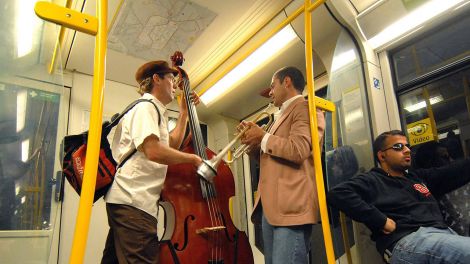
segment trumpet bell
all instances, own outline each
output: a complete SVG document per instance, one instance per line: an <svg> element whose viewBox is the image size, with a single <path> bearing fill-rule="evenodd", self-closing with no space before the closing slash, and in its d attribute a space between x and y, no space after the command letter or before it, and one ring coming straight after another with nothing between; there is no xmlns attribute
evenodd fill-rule
<svg viewBox="0 0 470 264"><path fill-rule="evenodd" d="M241 157L244 153L248 153L250 150L248 145L244 144L241 144L233 153L232 160L228 163L231 163ZM272 118L269 114L269 118L270 118L267 124L264 124L260 127L264 129L262 130L268 131L272 125L273 124L272 119Z"/></svg>
<svg viewBox="0 0 470 264"><path fill-rule="evenodd" d="M230 149L243 135L249 128L248 126L243 129L243 130L239 132L236 136L219 154L211 160L211 164L214 169ZM269 129L273 122L273 119L270 113L266 112L268 111L266 110L270 108L272 104L269 104L263 111L259 113L253 121L255 123L262 119L263 118L267 117L268 119L268 123L261 127L265 130ZM227 161L225 162L229 164L231 163L235 160L242 156L243 153L249 149L249 147L245 145L243 145L238 148L242 147L243 151L241 150L235 150L233 157L231 161Z"/></svg>

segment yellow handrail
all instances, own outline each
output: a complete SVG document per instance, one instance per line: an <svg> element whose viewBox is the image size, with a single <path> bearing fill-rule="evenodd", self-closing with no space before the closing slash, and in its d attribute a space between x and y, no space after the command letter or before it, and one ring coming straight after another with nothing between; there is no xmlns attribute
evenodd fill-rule
<svg viewBox="0 0 470 264"><path fill-rule="evenodd" d="M104 93L103 89L105 80L105 65L107 46L107 0L97 0L98 30L95 41L94 73L91 105L90 124L89 134L86 153L87 159L85 166L83 183L76 223L73 243L69 263L83 263L83 258L85 250L94 195L98 164L101 132Z"/></svg>
<svg viewBox="0 0 470 264"><path fill-rule="evenodd" d="M69 8L64 7L48 2L40 1L35 4L35 11L38 16L44 20L58 24L90 35L96 35L98 28L98 19L90 15L78 12Z"/></svg>
<svg viewBox="0 0 470 264"><path fill-rule="evenodd" d="M37 2L35 6L35 11L38 16L45 20L92 35L96 35L95 44L94 71L91 106L89 133L86 155L87 159L85 165L82 190L80 197L80 201L76 221L75 231L69 263L83 263L84 256L89 227L89 224L93 202L98 165L99 152L100 148L101 129L104 94L103 90L105 78L105 64L107 44L107 0L97 0L97 16L98 18L72 10L52 3L44 2Z"/></svg>
<svg viewBox="0 0 470 264"><path fill-rule="evenodd" d="M62 46L65 35L65 33L66 27L62 26L61 26L58 37L56 41L56 42L48 69L49 74L53 73L57 58L57 55L60 51L60 47ZM120 3L119 3L111 22L110 27L111 28L117 16L117 14L120 10L122 6L124 0L120 0ZM67 0L66 3L65 8L67 9L71 9L71 7L73 0Z"/></svg>
<svg viewBox="0 0 470 264"><path fill-rule="evenodd" d="M312 152L314 163L316 183L319 203L323 234L328 264L335 264L335 258L331 234L325 194L322 169L320 145L319 140L317 126L318 128L318 124L316 110L314 86L313 68L312 59L313 61L312 45L311 12L308 10L312 10L315 8L311 8L311 0L305 0L304 8L305 32L306 73L307 77L308 100L310 113L310 127L312 138ZM320 0L315 3L316 8L325 1Z"/></svg>
<svg viewBox="0 0 470 264"><path fill-rule="evenodd" d="M217 61L209 70L202 75L202 77L197 77L192 80L192 84L195 88L205 80L213 73L224 63L239 50L245 44L249 41L257 34L268 24L286 7L283 7L270 18L266 20L262 23L256 28L248 35L243 37L239 40L236 42L240 43L233 48L232 48L227 52L224 54L222 54L222 58ZM300 10L303 8L299 9Z"/></svg>
<svg viewBox="0 0 470 264"><path fill-rule="evenodd" d="M229 72L232 70L250 55L270 38L301 14L304 9L303 7L300 7L292 14L272 30L261 38L244 53L240 56L219 74L212 80L201 89L198 94L201 95L207 91L211 87L221 79Z"/></svg>
<svg viewBox="0 0 470 264"><path fill-rule="evenodd" d="M54 68L56 61L57 55L61 46L62 46L63 40L65 36L65 27L61 26L58 37L56 41L55 47L52 56L51 61L49 65L49 69L48 70L49 74L52 74L54 72ZM70 9L72 4L72 0L67 0L65 8Z"/></svg>
<svg viewBox="0 0 470 264"><path fill-rule="evenodd" d="M344 213L340 211L339 213L340 218L340 222L342 233L343 244L348 262L348 264L352 264L352 258L351 251L349 245L349 233L347 227L346 217ZM337 120L335 111L332 111L332 137L333 149L336 149L338 146L337 125Z"/></svg>
<svg viewBox="0 0 470 264"><path fill-rule="evenodd" d="M321 110L330 112L332 115L332 122L331 126L332 132L332 139L333 149L336 149L338 147L337 128L336 119L337 121L336 114L336 108L335 104L330 101L324 99L319 97L315 96L315 107L321 109ZM340 211L340 224L341 226L343 243L346 254L347 259L349 264L353 264L352 259L351 251L349 245L349 234L347 228L346 217L344 213Z"/></svg>

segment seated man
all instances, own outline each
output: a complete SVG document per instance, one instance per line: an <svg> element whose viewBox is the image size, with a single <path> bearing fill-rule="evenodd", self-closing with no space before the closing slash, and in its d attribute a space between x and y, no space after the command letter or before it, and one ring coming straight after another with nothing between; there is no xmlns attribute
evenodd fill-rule
<svg viewBox="0 0 470 264"><path fill-rule="evenodd" d="M374 168L366 173L360 174L338 185L329 192L328 201L330 205L344 212L353 219L366 225L372 231L372 238L376 243L376 247L387 263L470 263L470 238L458 235L445 224L435 197L455 189L470 181L470 161L463 160L441 168L424 169L409 171L411 164L410 150L404 132L394 130L380 134L374 142L373 147L379 161L381 168Z"/></svg>

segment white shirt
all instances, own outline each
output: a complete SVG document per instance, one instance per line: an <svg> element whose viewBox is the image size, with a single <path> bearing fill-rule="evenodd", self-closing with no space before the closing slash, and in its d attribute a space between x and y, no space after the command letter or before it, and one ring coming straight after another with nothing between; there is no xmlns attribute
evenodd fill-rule
<svg viewBox="0 0 470 264"><path fill-rule="evenodd" d="M284 114L285 111L292 102L299 98L303 97L303 95L297 95L293 97L292 97L284 102L281 106L280 110L274 114L274 122L273 126L279 118L280 117ZM266 151L266 147L268 139L271 134L270 133L266 133L262 139L260 146L261 150L264 152Z"/></svg>
<svg viewBox="0 0 470 264"><path fill-rule="evenodd" d="M140 209L157 218L158 207L157 203L160 197L167 171L167 165L157 163L149 160L142 151L142 144L147 137L151 135L157 136L160 142L168 146L169 144L168 119L168 115L166 107L151 94L146 93L140 98L145 99L151 99L159 109L160 113L160 118L154 105L150 103L144 102L139 103L126 114L117 126L111 146L113 157L119 164L131 151L137 148L138 151L120 168L117 170L113 184L105 197L106 203L125 204ZM162 119L159 127L159 118Z"/></svg>

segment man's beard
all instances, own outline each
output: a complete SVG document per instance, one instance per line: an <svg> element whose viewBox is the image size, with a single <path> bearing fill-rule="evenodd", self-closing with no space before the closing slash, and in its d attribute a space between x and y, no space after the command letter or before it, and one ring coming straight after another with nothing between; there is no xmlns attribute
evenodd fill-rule
<svg viewBox="0 0 470 264"><path fill-rule="evenodd" d="M390 166L393 170L398 171L402 171L404 172L411 168L411 161L410 163L404 164L399 164L392 166Z"/></svg>

